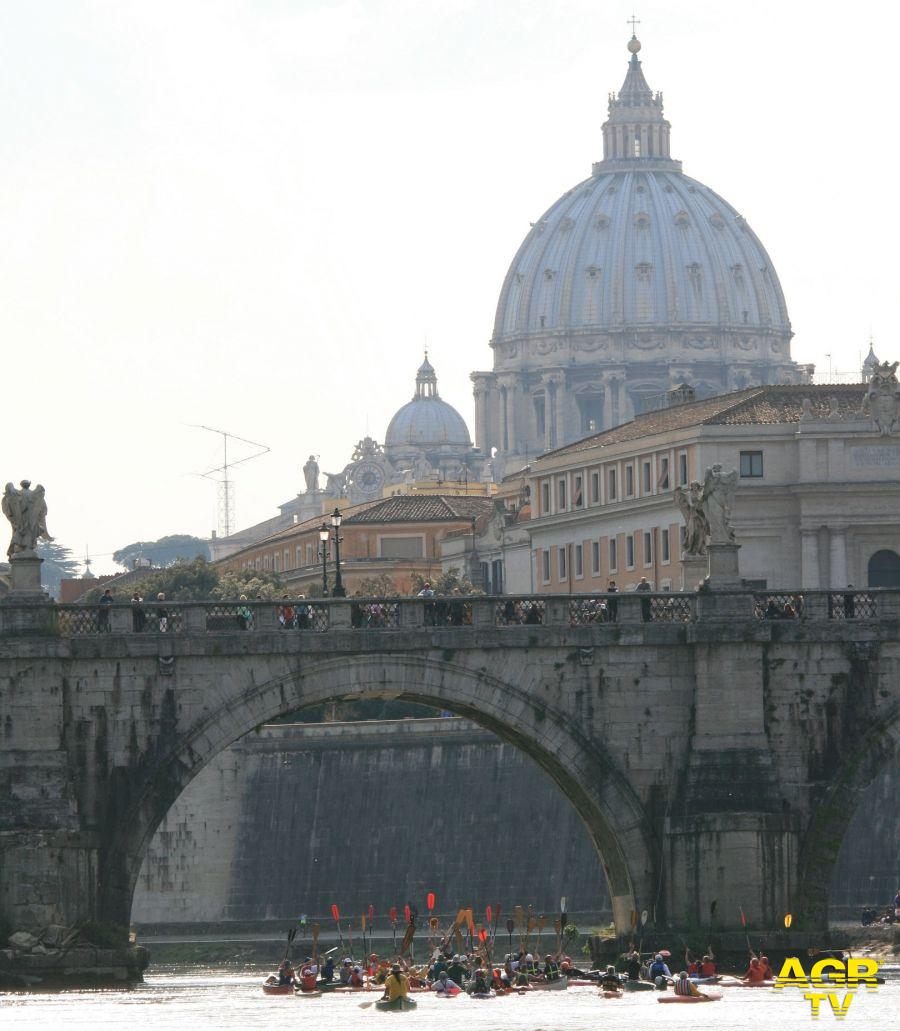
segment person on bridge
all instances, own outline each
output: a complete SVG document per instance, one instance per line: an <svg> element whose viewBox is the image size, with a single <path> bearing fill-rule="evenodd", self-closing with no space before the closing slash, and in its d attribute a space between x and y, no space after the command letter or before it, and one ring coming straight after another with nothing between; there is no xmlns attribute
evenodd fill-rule
<svg viewBox="0 0 900 1031"><path fill-rule="evenodd" d="M384 982L384 998L391 1002L395 1001L399 998L404 998L408 996L410 987L409 979L402 970L399 963L393 963L391 970Z"/></svg>

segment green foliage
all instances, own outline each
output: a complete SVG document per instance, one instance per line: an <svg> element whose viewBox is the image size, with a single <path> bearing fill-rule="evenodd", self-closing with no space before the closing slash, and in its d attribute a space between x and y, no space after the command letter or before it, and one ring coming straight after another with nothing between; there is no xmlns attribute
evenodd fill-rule
<svg viewBox="0 0 900 1031"><path fill-rule="evenodd" d="M397 597L401 593L398 586L391 576L385 574L361 579L358 585L358 591L361 596L375 598Z"/></svg>
<svg viewBox="0 0 900 1031"><path fill-rule="evenodd" d="M177 534L163 537L156 541L131 543L113 553L114 562L133 570L135 560L139 558L148 559L154 566L165 567L177 561L190 562L198 557L207 561L211 558L208 545L201 539L191 535Z"/></svg>
<svg viewBox="0 0 900 1031"><path fill-rule="evenodd" d="M163 592L169 601L206 600L212 598L234 600L245 594L250 600L282 597L285 592L278 574L251 570L238 572L222 571L199 557L190 562L177 562L164 569L155 571L137 581L133 580L117 586L114 582L108 585L116 601L128 601L136 590L144 599L151 599ZM86 604L96 604L107 585L90 590L84 599Z"/></svg>
<svg viewBox="0 0 900 1031"><path fill-rule="evenodd" d="M429 582L436 595L450 595L457 589L461 595L483 595L484 591L475 586L468 577L461 575L459 570L454 567L435 576L425 577L415 571L411 575L414 593L417 593L423 589L425 583Z"/></svg>
<svg viewBox="0 0 900 1031"><path fill-rule="evenodd" d="M41 570L42 583L54 597L58 596L61 579L76 577L80 563L72 557L71 550L54 542L40 541L35 549L38 556L44 560Z"/></svg>

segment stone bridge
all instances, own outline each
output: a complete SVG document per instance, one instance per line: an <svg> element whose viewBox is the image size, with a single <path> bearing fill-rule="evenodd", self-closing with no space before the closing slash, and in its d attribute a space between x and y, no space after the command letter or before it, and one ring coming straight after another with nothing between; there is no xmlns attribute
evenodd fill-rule
<svg viewBox="0 0 900 1031"><path fill-rule="evenodd" d="M218 753L262 723L327 700L365 697L398 698L426 703L470 718L523 750L545 770L583 819L606 871L617 929L624 935L644 908L660 926L735 928L742 908L756 928L780 927L784 913L795 913L794 926L815 930L826 923L829 874L851 814L879 768L897 754L900 737L900 591L793 595L796 619L764 618L767 599L748 592L649 595L315 601L290 603L157 603L99 609L7 600L0 607L0 921L17 928L92 919L127 928L136 878L153 831L185 786ZM403 794L403 784L385 784L383 796L352 803L384 806ZM488 783L471 805L499 804Z"/></svg>

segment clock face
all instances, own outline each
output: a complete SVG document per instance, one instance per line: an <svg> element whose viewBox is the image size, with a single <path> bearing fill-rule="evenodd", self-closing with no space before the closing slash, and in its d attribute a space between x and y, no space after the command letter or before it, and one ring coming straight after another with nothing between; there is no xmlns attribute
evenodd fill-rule
<svg viewBox="0 0 900 1031"><path fill-rule="evenodd" d="M375 493L381 490L385 481L384 472L379 466L373 463L362 462L357 465L353 474L353 485L358 489L366 493Z"/></svg>

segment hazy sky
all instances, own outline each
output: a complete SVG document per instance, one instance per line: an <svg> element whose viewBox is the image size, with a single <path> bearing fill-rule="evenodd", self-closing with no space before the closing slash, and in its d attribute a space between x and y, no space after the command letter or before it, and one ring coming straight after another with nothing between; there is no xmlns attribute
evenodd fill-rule
<svg viewBox="0 0 900 1031"><path fill-rule="evenodd" d="M366 429L380 441L393 410L410 398L425 336L443 395L473 424L469 371L490 368L493 309L507 267L529 224L600 159L607 97L625 77L630 4L600 0L184 0L6 1L0 5L0 329L4 346L2 481L28 477L46 484L51 533L81 556L89 544L97 572L109 569L115 547L177 531L207 535L215 525L215 487L194 474L217 464L218 444L190 424L203 422L270 445L272 453L237 470L238 525L263 519L302 487L300 468L311 451L329 471L341 468ZM653 0L638 7L644 72L652 88L664 90L675 158L742 212L767 246L784 287L795 334L793 357L840 371L857 368L872 330L880 358L900 358L896 282L900 216L895 194L897 137L892 49L899 24L895 6L867 0L857 3L686 0L678 5Z"/></svg>

